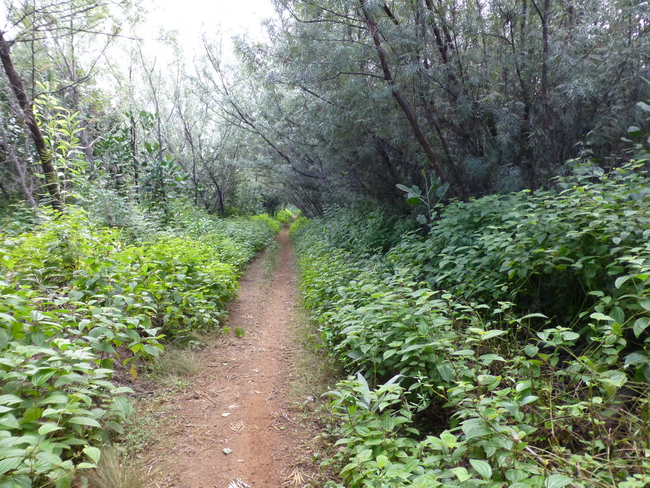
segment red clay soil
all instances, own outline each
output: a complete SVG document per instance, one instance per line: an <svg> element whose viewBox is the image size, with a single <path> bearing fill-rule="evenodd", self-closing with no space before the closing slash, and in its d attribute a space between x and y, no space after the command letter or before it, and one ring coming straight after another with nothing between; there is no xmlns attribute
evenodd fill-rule
<svg viewBox="0 0 650 488"><path fill-rule="evenodd" d="M302 487L308 482L297 467L301 439L305 434L293 416L289 386L291 380L289 371L292 342L289 330L295 310L297 298L292 252L287 231L277 236L280 247L276 272L271 283L265 279L262 259L253 262L242 280L239 296L231 305L227 326L231 328L231 334L210 349L203 369L185 390L183 395L166 398L158 410L165 413L161 423L161 439L147 455L150 464L154 461L158 471L157 480L148 486L190 488L243 488L247 485L257 488ZM235 337L235 328L245 329L245 337Z"/></svg>

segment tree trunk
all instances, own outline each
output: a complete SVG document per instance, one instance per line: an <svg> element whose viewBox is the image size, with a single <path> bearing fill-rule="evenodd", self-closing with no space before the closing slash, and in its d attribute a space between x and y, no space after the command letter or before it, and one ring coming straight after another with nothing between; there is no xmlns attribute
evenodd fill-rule
<svg viewBox="0 0 650 488"><path fill-rule="evenodd" d="M51 203L53 209L58 212L63 212L64 206L61 196L56 171L54 167L52 155L46 144L45 140L36 120L35 116L32 110L32 106L24 87L22 80L13 63L10 50L13 43L5 40L3 33L0 31L0 61L9 80L23 114L25 122L33 140L40 158L45 178L45 185L52 200Z"/></svg>
<svg viewBox="0 0 650 488"><path fill-rule="evenodd" d="M443 172L432 149L420 127L415 114L408 103L403 97L393 79L380 38L379 31L366 0L359 0L366 24L376 49L384 75L384 79L391 89L391 92L410 124L418 142L424 151L437 177L442 181L446 180Z"/></svg>
<svg viewBox="0 0 650 488"><path fill-rule="evenodd" d="M2 139L0 143L6 155L7 160L12 162L14 164L17 174L16 178L25 195L25 197L36 213L38 214L38 205L35 200L30 187L27 182L27 172L17 157L13 148L9 144L4 124L0 130L2 134Z"/></svg>
<svg viewBox="0 0 650 488"><path fill-rule="evenodd" d="M129 116L130 125L129 129L130 139L131 160L133 169L134 187L135 200L138 204L140 201L139 172L138 170L139 166L139 162L137 156L137 128L136 124L135 119L132 113Z"/></svg>

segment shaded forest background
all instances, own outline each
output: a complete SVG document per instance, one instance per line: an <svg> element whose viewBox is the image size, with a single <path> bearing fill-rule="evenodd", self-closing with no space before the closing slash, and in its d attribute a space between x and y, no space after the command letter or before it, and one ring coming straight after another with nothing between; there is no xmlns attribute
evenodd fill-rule
<svg viewBox="0 0 650 488"><path fill-rule="evenodd" d="M137 32L147 13L135 2L47 1L9 2L8 21L0 39L3 67L14 65L14 80L1 78L0 199L5 206L23 200L35 208L43 203L85 205L105 224L119 226L131 216L131 205L143 205L165 214L170 199L183 196L212 213L228 215L274 209L289 202L309 216L321 214L328 205L365 200L405 211L404 192L396 184L422 192L461 198L542 187L580 162L607 169L622 162L647 130L639 100L648 95L649 3L629 0L503 0L301 1L275 0L278 17L267 22L268 43L236 38L236 61L222 57L217 34L204 36L204 52L188 60L171 31L163 34L169 53L156 57L140 45ZM34 125L40 128L42 140L34 137ZM16 78L23 83L23 96L16 87Z"/></svg>

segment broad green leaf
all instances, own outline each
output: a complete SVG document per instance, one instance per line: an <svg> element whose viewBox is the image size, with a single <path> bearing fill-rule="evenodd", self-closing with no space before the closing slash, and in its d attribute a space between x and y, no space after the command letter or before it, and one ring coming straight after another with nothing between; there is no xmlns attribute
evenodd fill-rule
<svg viewBox="0 0 650 488"><path fill-rule="evenodd" d="M0 405L14 405L23 401L22 399L15 395L10 394L6 394L4 395L0 395Z"/></svg>
<svg viewBox="0 0 650 488"><path fill-rule="evenodd" d="M42 435L45 435L54 431L60 430L63 428L54 423L48 422L44 424L39 428L38 433Z"/></svg>
<svg viewBox="0 0 650 488"><path fill-rule="evenodd" d="M437 188L436 187L435 193L438 198L441 198L445 195L448 190L450 186L450 182L445 182Z"/></svg>
<svg viewBox="0 0 650 488"><path fill-rule="evenodd" d="M461 483L463 483L468 480L472 477L469 473L466 468L462 467L458 467L451 469L451 470Z"/></svg>
<svg viewBox="0 0 650 488"><path fill-rule="evenodd" d="M573 479L569 477L561 475L552 475L547 477L544 483L544 488L561 488L573 482Z"/></svg>
<svg viewBox="0 0 650 488"><path fill-rule="evenodd" d="M72 417L66 421L69 423L86 426L92 427L96 427L101 428L101 426L96 420L89 417L82 417L78 416L76 417Z"/></svg>
<svg viewBox="0 0 650 488"><path fill-rule="evenodd" d="M455 447L457 444L457 437L449 432L448 431L444 431L439 435L440 440L450 447Z"/></svg>
<svg viewBox="0 0 650 488"><path fill-rule="evenodd" d="M621 287L624 283L630 279L631 279L631 276L627 275L626 276L622 276L617 278L615 281L615 286L617 289Z"/></svg>
<svg viewBox="0 0 650 488"><path fill-rule="evenodd" d="M475 470L483 477L487 479L491 478L492 474L492 469L489 463L485 461L481 460L470 459L470 463Z"/></svg>
<svg viewBox="0 0 650 488"><path fill-rule="evenodd" d="M472 356L476 353L472 350L471 349L467 349L463 350L454 351L452 354L452 355L459 356Z"/></svg>
<svg viewBox="0 0 650 488"><path fill-rule="evenodd" d="M464 433L467 440L474 438L479 437L493 433L494 431L487 426L484 420L480 419L469 419L462 422L461 427Z"/></svg>
<svg viewBox="0 0 650 488"><path fill-rule="evenodd" d="M535 402L538 398L538 396L532 395L528 395L521 400L520 404L523 405L527 405L527 404Z"/></svg>
<svg viewBox="0 0 650 488"><path fill-rule="evenodd" d="M17 321L14 317L8 314L4 313L0 313L0 319L8 324L12 324Z"/></svg>
<svg viewBox="0 0 650 488"><path fill-rule="evenodd" d="M624 310L620 307L616 306L618 307L614 307L610 312L610 315L614 320L620 324L624 324L625 322L625 314Z"/></svg>
<svg viewBox="0 0 650 488"><path fill-rule="evenodd" d="M383 355L383 359L386 360L393 356L397 351L398 350L393 349L389 349L385 351Z"/></svg>
<svg viewBox="0 0 650 488"><path fill-rule="evenodd" d="M16 468L22 464L24 458L20 457L10 457L12 458L0 459L0 476Z"/></svg>
<svg viewBox="0 0 650 488"><path fill-rule="evenodd" d="M56 368L45 368L40 370L35 374L33 375L32 380L32 385L39 387L46 383L50 378L59 372Z"/></svg>
<svg viewBox="0 0 650 488"><path fill-rule="evenodd" d="M410 206L417 206L423 204L423 203L422 199L418 195L411 193L410 192L407 196L405 203Z"/></svg>
<svg viewBox="0 0 650 488"><path fill-rule="evenodd" d="M506 471L506 478L510 481L514 483L526 479L528 476L526 472L521 469L510 469Z"/></svg>
<svg viewBox="0 0 650 488"><path fill-rule="evenodd" d="M359 452L357 456L357 460L361 463L365 462L371 459L372 457L372 450L370 449L365 449L360 452Z"/></svg>
<svg viewBox="0 0 650 488"><path fill-rule="evenodd" d="M639 299L639 303L643 309L647 310L645 311L650 311L650 298L644 298L646 297Z"/></svg>
<svg viewBox="0 0 650 488"><path fill-rule="evenodd" d="M627 375L623 372L619 370L612 370L602 373L603 377L608 379L613 385L620 388L628 381Z"/></svg>
<svg viewBox="0 0 650 488"><path fill-rule="evenodd" d="M453 379L454 375L454 371L450 365L446 362L445 362L436 366L436 368L441 377L444 381L450 381Z"/></svg>
<svg viewBox="0 0 650 488"><path fill-rule="evenodd" d="M548 319L548 317L547 316L540 313L531 313L521 317L521 321L522 320L530 318L539 318Z"/></svg>
<svg viewBox="0 0 650 488"><path fill-rule="evenodd" d="M58 478L55 482L55 488L71 488L72 478L73 477L72 473L68 473Z"/></svg>
<svg viewBox="0 0 650 488"><path fill-rule="evenodd" d="M485 365L488 366L492 364L492 362L497 361L504 362L505 360L502 356L495 354L484 354L479 357L480 361Z"/></svg>
<svg viewBox="0 0 650 488"><path fill-rule="evenodd" d="M629 128L628 126L627 132L630 137L637 137L641 135L642 133L641 129L639 127L635 126L630 126Z"/></svg>
<svg viewBox="0 0 650 488"><path fill-rule="evenodd" d="M484 334L480 336L480 340L487 340L501 335L507 333L507 331L503 330L498 330L494 329L496 330L491 330Z"/></svg>
<svg viewBox="0 0 650 488"><path fill-rule="evenodd" d="M640 318L636 320L633 326L633 331L635 335L638 339L641 335L650 324L650 317L640 317Z"/></svg>
<svg viewBox="0 0 650 488"><path fill-rule="evenodd" d="M88 384L88 378L85 377L76 373L71 373L60 376L55 383L55 387L60 387L72 383L77 382L86 385Z"/></svg>
<svg viewBox="0 0 650 488"><path fill-rule="evenodd" d="M83 451L95 464L99 463L100 457L101 457L101 453L100 449L90 446L88 446L83 449Z"/></svg>
<svg viewBox="0 0 650 488"><path fill-rule="evenodd" d="M524 351L529 357L533 357L537 355L540 349L536 346L532 345L529 344L524 347Z"/></svg>
<svg viewBox="0 0 650 488"><path fill-rule="evenodd" d="M16 418L13 414L9 413L0 418L0 426L3 426L10 429L18 429L21 427L20 426Z"/></svg>
<svg viewBox="0 0 650 488"><path fill-rule="evenodd" d="M646 364L650 363L650 359L647 354L648 353L642 352L635 352L628 355L625 360L625 366L626 368L632 365L642 364Z"/></svg>
<svg viewBox="0 0 650 488"><path fill-rule="evenodd" d="M371 431L368 427L361 425L359 425L355 427L355 429L358 434L363 437L367 437L371 435Z"/></svg>
<svg viewBox="0 0 650 488"><path fill-rule="evenodd" d="M400 463L394 463L387 469L385 474L387 479L391 479L400 477L405 478L410 474L406 469L404 465Z"/></svg>
<svg viewBox="0 0 650 488"><path fill-rule="evenodd" d="M580 338L580 334L570 331L566 331L562 332L562 338L566 341L574 341Z"/></svg>
<svg viewBox="0 0 650 488"><path fill-rule="evenodd" d="M65 395L57 394L48 396L40 401L38 405L50 405L55 404L62 405L67 404L71 402L71 398Z"/></svg>
<svg viewBox="0 0 650 488"><path fill-rule="evenodd" d="M400 184L396 184L396 187L402 191L408 193L412 191L412 189L405 186L406 185Z"/></svg>
<svg viewBox="0 0 650 488"><path fill-rule="evenodd" d="M590 318L594 319L595 320L599 320L612 321L613 323L614 319L613 318L607 315L597 312L590 314Z"/></svg>
<svg viewBox="0 0 650 488"><path fill-rule="evenodd" d="M36 454L37 459L45 463L49 463L52 467L62 464L62 459L58 456L50 452L45 451L41 451Z"/></svg>

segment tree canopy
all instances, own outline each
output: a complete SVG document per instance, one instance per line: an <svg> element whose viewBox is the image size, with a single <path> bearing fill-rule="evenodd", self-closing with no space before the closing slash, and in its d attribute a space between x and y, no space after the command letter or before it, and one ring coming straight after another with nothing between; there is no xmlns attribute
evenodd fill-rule
<svg viewBox="0 0 650 488"><path fill-rule="evenodd" d="M576 161L589 161L607 170L626 158L628 127L644 132L644 113L636 103L648 94L649 4L623 0L448 0L342 1L276 0L277 19L267 21L268 41L235 39L237 60L222 56L217 34L205 36L203 53L189 60L172 35L165 38L170 55L158 57L143 47L137 36L141 7L123 2L118 5L71 0L62 3L45 0L35 4L9 3L7 26L2 33L3 66L9 77L2 80L2 199L6 204L17 199L38 203L106 202L107 196L164 209L169 199L179 194L220 215L247 212L281 201L295 205L308 215L319 215L327 205L366 200L403 210L404 192L398 186L462 199L548 185L552 178L566 173Z"/></svg>

